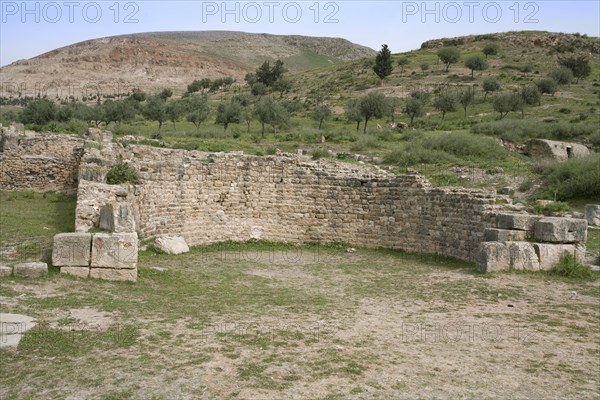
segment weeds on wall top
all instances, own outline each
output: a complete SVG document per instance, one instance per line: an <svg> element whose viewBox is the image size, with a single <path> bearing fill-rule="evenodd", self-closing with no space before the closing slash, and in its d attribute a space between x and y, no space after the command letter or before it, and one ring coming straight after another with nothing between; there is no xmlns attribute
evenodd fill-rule
<svg viewBox="0 0 600 400"><path fill-rule="evenodd" d="M139 176L136 170L126 163L119 159L119 162L110 168L107 173L107 184L113 184L130 183L135 184L139 182Z"/></svg>

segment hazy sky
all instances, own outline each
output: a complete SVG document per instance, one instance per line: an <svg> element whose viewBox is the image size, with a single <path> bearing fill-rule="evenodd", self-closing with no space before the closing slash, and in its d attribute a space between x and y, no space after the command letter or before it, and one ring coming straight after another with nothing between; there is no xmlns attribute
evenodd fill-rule
<svg viewBox="0 0 600 400"><path fill-rule="evenodd" d="M90 39L127 33L184 30L229 30L281 34L342 37L377 50L386 42L394 53L418 48L422 42L431 39L478 33L486 33L515 30L544 30L558 32L585 33L591 36L600 36L600 0L576 1L501 1L359 1L353 0L331 1L160 1L155 0L135 1L20 1L0 1L0 64L5 65L19 59L30 58L56 48Z"/></svg>

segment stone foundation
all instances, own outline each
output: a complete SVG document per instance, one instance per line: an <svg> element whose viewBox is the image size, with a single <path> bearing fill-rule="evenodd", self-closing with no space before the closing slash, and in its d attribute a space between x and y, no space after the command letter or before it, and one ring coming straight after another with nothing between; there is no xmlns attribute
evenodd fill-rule
<svg viewBox="0 0 600 400"><path fill-rule="evenodd" d="M243 241L258 239L282 242L309 243L345 242L360 246L396 248L412 252L439 254L474 261L478 245L482 241L485 228L493 227L497 210L495 193L458 188L432 188L426 179L417 175L396 176L380 169L326 160L312 161L308 157L283 155L262 157L237 154L218 154L130 145L125 149L115 146L114 151L140 173L140 183L134 187L116 189L114 186L82 179L79 189L76 222L77 229L84 231L98 225L98 216L102 208L116 201L128 201L138 217L139 233L145 237L182 236L189 245L202 245L226 241ZM90 157L85 153L80 170L97 170L101 176L106 162Z"/></svg>
<svg viewBox="0 0 600 400"><path fill-rule="evenodd" d="M76 234L56 235L52 260L65 274L120 280L135 280L137 276L137 232L144 237L181 236L190 246L229 241L247 241L253 239L295 243L320 243L343 242L358 246L393 248L412 252L444 255L476 263L481 271L511 269L546 269L555 263L558 254L569 250L579 255L586 238L586 221L504 213L495 192L460 188L433 188L424 177L417 175L395 175L374 166L358 165L323 159L316 161L302 155L250 156L239 153L209 153L113 143L111 133L90 129L86 137L94 143L84 146L84 139L63 135L3 136L1 166L9 166L8 173L1 167L0 183L10 189L45 189L43 182L53 182L53 165L60 165L60 187L77 190ZM126 162L141 175L138 184L109 185L105 183L107 170L119 160ZM42 152L44 142L46 154L54 160L35 168L25 165L29 153ZM86 233L98 226L114 233ZM531 241L552 242L553 246L532 243Z"/></svg>
<svg viewBox="0 0 600 400"><path fill-rule="evenodd" d="M65 233L55 235L54 240L52 260L54 266L60 267L62 273L82 277L92 277L101 279L137 281L137 264L138 242L137 233L133 233L98 233L94 234L86 233Z"/></svg>
<svg viewBox="0 0 600 400"><path fill-rule="evenodd" d="M585 245L587 230L586 221L582 219L562 218L550 218L525 214L499 214L497 226L505 229L489 228L485 230L486 241L480 244L476 260L477 269L481 272L489 272L512 269L521 270L548 270L557 265L561 257L566 253L573 255L578 262L583 262L585 257ZM526 237L529 241L524 241Z"/></svg>

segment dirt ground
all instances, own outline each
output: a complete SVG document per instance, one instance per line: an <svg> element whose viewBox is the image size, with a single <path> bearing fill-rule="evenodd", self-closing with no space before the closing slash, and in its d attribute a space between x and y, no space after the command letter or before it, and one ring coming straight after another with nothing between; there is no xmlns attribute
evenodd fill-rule
<svg viewBox="0 0 600 400"><path fill-rule="evenodd" d="M37 282L5 277L0 282L2 312L22 312L48 324L41 330L35 329L18 351L0 353L0 397L4 399L52 398L83 399L412 399L416 398L435 399L598 399L600 395L600 283L576 283L533 274L506 273L483 276L475 273L472 265L387 251L358 250L355 254L339 250L293 252L276 249L238 252L194 252L178 257L147 254L140 258L140 279L135 285L69 278L54 274ZM154 271L151 267L168 268L165 272Z"/></svg>

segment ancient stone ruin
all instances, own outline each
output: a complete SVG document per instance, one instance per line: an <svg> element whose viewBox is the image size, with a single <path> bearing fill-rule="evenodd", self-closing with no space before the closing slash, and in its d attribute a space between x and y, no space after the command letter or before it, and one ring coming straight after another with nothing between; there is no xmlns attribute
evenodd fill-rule
<svg viewBox="0 0 600 400"><path fill-rule="evenodd" d="M555 266L565 252L572 254L577 260L583 260L585 256L585 244L587 236L587 221L582 219L544 217L535 215L519 214L498 214L497 228L486 228L484 235L485 242L480 245L479 253L476 261L478 270L484 272L514 269L519 270L548 270Z"/></svg>
<svg viewBox="0 0 600 400"><path fill-rule="evenodd" d="M523 153L531 157L553 159L563 161L572 158L583 158L589 156L591 153L587 147L581 144L569 142L565 142L541 139L531 139L526 144Z"/></svg>
<svg viewBox="0 0 600 400"><path fill-rule="evenodd" d="M413 252L444 255L476 263L481 272L513 268L548 269L566 250L581 259L585 253L586 223L585 219L544 218L527 214L510 214L519 208L512 206L510 197L490 191L455 188L434 188L424 177L417 175L394 175L377 167L326 160L313 161L307 156L283 154L262 157L233 153L211 153L115 143L110 133L90 128L85 138L65 135L26 134L2 141L0 186L11 189L49 190L47 165L51 166L54 187L77 192L76 233L56 235L52 261L63 273L109 279L135 280L137 276L137 238L181 237L191 246L256 239L296 243L345 242L356 246L393 248ZM108 185L105 179L109 168L121 160L139 172L139 182L135 184ZM46 164L38 163L39 157L45 157ZM92 233L100 228L106 233Z"/></svg>

